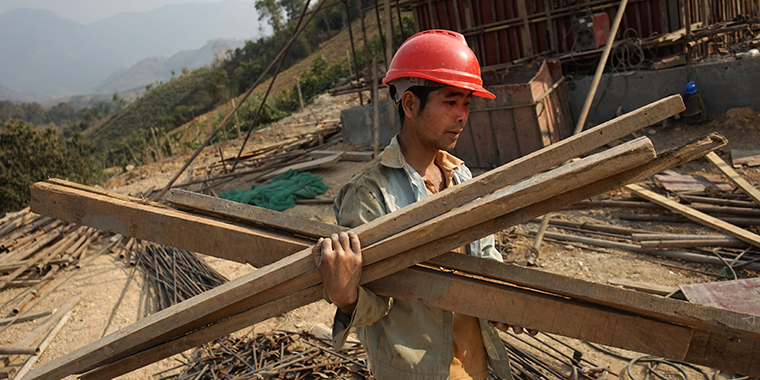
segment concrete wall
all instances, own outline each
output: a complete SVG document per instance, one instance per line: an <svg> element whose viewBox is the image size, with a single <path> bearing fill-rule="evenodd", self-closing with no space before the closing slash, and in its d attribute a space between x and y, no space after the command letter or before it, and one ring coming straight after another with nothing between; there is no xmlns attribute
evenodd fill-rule
<svg viewBox="0 0 760 380"><path fill-rule="evenodd" d="M374 107L371 105L364 105L341 111L341 121L343 128L342 132L345 144L372 145L374 140ZM380 143L381 147L389 144L392 137L390 127L388 105L388 101L379 103L380 129ZM398 132L400 125L400 120L397 112L394 112L396 123L396 132Z"/></svg>
<svg viewBox="0 0 760 380"><path fill-rule="evenodd" d="M602 77L586 122L598 124L613 118L618 107L623 105L623 110L627 112L667 96L678 93L683 94L687 80L686 66L654 71L641 70L631 75L615 74L606 74ZM760 111L760 58L737 60L731 58L697 64L692 71L693 77L711 115L722 115L729 109L748 106ZM574 77L575 89L568 89L571 110L576 124L593 78L593 76Z"/></svg>

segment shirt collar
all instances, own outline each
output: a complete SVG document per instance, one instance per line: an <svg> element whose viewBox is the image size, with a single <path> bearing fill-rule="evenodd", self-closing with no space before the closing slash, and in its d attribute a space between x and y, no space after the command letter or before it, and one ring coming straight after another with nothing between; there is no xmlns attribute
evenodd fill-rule
<svg viewBox="0 0 760 380"><path fill-rule="evenodd" d="M392 138L390 143L384 150L381 155L381 164L387 167L401 169L407 164L400 149L400 146L398 142L398 134ZM436 154L435 161L444 171L452 171L457 167L463 164L463 161L445 151L440 151Z"/></svg>

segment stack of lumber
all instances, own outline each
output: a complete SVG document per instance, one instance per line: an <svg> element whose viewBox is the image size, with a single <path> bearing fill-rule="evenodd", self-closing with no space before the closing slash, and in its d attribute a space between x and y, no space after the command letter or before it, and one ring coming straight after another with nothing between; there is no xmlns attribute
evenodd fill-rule
<svg viewBox="0 0 760 380"><path fill-rule="evenodd" d="M478 238L687 162L725 144L724 138L713 135L656 156L648 139L639 139L551 170L557 165L683 110L680 98L675 95L522 158L469 181L354 229L363 243L364 269L361 282L377 293L530 328L751 375L760 374L758 364L749 359L760 354L760 326L746 324L747 315L634 292L499 263L446 252ZM130 236L251 264L261 269L157 313L36 369L31 378L52 379L87 371L83 378L111 378L321 298L322 291L309 249L315 238L342 228L317 222L274 218L264 210L199 195L185 196L177 190L169 198L187 209L203 210L201 215L174 210L148 202L137 202L62 184L38 183L32 189L33 209L72 222L84 223ZM239 247L257 247L242 253ZM425 261L432 265L413 267Z"/></svg>
<svg viewBox="0 0 760 380"><path fill-rule="evenodd" d="M185 188L199 192L204 192L229 182L235 179L243 178L250 183L262 182L290 169L301 170L310 170L325 166L335 162L342 157L338 151L328 156L315 159L309 154L314 151L323 150L339 142L340 125L336 123L319 123L313 131L284 137L280 141L241 155L239 158L233 157L224 158L220 149L220 161L211 165L194 169L189 172L185 183L172 185L172 188ZM144 198L150 198L149 192Z"/></svg>

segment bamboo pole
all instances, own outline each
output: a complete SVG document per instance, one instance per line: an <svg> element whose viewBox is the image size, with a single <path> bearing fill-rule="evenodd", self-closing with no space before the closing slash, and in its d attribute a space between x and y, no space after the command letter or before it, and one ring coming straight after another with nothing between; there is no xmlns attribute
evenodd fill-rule
<svg viewBox="0 0 760 380"><path fill-rule="evenodd" d="M189 166L200 153L211 141L216 134L227 122L238 109L253 92L257 86L261 83L275 64L281 62L292 44L298 36L304 30L298 28L308 8L309 0L307 0L300 17L296 31L283 49L264 71L249 89L243 96L240 101L225 117L209 135L203 143L196 150L177 173L167 184L155 200L160 200L179 177ZM313 12L311 17L317 13ZM322 0L322 4L326 1Z"/></svg>
<svg viewBox="0 0 760 380"><path fill-rule="evenodd" d="M591 84L590 89L585 101L575 129L575 134L580 133L583 129L597 90L605 66L613 45L624 13L627 5L628 0L621 0L606 44L594 77Z"/></svg>

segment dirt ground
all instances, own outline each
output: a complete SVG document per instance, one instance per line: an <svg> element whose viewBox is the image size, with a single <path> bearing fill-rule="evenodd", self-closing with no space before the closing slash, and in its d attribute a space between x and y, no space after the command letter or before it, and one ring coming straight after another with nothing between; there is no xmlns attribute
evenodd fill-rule
<svg viewBox="0 0 760 380"><path fill-rule="evenodd" d="M71 269L57 275L49 289L57 289L38 301L33 310L44 310L58 307L76 295L81 293L82 299L74 309L73 317L39 360L38 366L100 338L117 301L124 291L124 297L106 334L128 326L143 317L140 312L144 296L142 275L112 254L88 257L81 269ZM660 265L676 262L612 249L593 250L547 240L541 249L537 264L540 269L602 284L615 277L672 286L693 283L719 281L720 277ZM718 153L727 160L730 149L756 149L760 144L760 113L750 108L732 110L708 123L699 125L688 125L672 122L644 129L640 133L651 138L658 150L696 138L711 132L718 132L729 138L729 145ZM357 104L356 94L337 97L321 96L308 110L293 115L269 128L256 132L247 149L252 150L278 141L287 136L309 130L312 126L298 124L339 119L340 110ZM190 155L187 154L140 167L111 179L105 186L109 190L125 194L135 194L153 187L162 188ZM273 329L298 330L319 323L331 324L334 307L320 301L242 330L238 334L265 332ZM617 219L617 209L567 210L555 213L556 219L605 223L664 232L711 233L708 229L692 224L671 223L665 224L627 222ZM526 223L512 228L499 234L500 247L507 261L520 261L534 240L521 235L537 229L537 224ZM314 173L323 175L329 190L325 196L333 198L341 185L350 179L365 163L340 162L334 166ZM599 352L576 340L557 338L583 353L584 358L617 374L628 363ZM125 375L119 379L154 379L178 366L184 359L178 355ZM299 205L283 212L335 224L331 205ZM256 269L249 266L205 256L207 262L231 280ZM13 324L0 333L0 345L9 345L20 340L35 327L35 322ZM706 160L698 160L674 170L682 174L718 173ZM5 313L20 296L22 289L8 289L0 293L1 312ZM220 159L217 146L205 150L193 165L202 168ZM756 186L760 187L760 168L740 168L739 173ZM230 141L221 145L224 157L236 155L240 141ZM687 263L677 263L685 267L710 273L719 272L714 267ZM619 190L604 195L610 197L630 196ZM558 350L573 355L566 347L552 343ZM630 357L637 354L615 349ZM234 185L247 188L247 184L238 183ZM131 276L131 280L125 292L125 285Z"/></svg>

